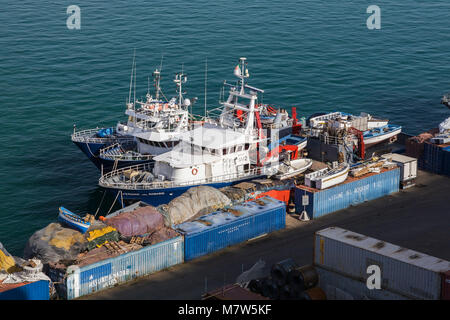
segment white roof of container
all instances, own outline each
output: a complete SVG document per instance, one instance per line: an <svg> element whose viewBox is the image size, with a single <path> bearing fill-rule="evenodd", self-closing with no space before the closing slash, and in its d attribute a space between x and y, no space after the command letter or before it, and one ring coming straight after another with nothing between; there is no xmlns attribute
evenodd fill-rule
<svg viewBox="0 0 450 320"><path fill-rule="evenodd" d="M391 158L392 160L397 162L406 163L414 161L417 161L417 159L415 158L399 154L393 153L388 153L390 154L386 154L382 155L382 158L386 158L387 159Z"/></svg>
<svg viewBox="0 0 450 320"><path fill-rule="evenodd" d="M279 200L266 196L255 201L251 201L232 206L231 208L221 210L208 214L202 216L193 221L184 222L174 227L176 229L187 234L191 234L218 227L225 224L228 224L237 220L278 208L283 208L286 204Z"/></svg>
<svg viewBox="0 0 450 320"><path fill-rule="evenodd" d="M385 256L428 270L435 272L444 272L450 270L450 262L439 258L433 257L423 253L408 249L383 241L360 234L337 227L330 227L316 232L316 235L331 239Z"/></svg>

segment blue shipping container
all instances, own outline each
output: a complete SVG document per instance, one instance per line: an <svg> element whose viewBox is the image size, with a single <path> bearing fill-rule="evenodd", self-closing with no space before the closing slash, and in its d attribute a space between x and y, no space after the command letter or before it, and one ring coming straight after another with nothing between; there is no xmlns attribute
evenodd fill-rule
<svg viewBox="0 0 450 320"><path fill-rule="evenodd" d="M450 146L443 148L443 174L449 176L450 176Z"/></svg>
<svg viewBox="0 0 450 320"><path fill-rule="evenodd" d="M67 271L67 276L65 284L66 299L70 300L76 298L131 280L138 277L150 274L180 263L184 262L184 243L182 235L177 237L154 245L144 247L139 250L131 252L112 258L107 259L90 265L81 267L75 266L70 266Z"/></svg>
<svg viewBox="0 0 450 320"><path fill-rule="evenodd" d="M444 174L449 175L450 167L449 169L450 163L448 159L448 154L447 150L448 150L450 146L445 147L438 145L430 143L424 143L424 149L421 163L420 168L433 173L438 174Z"/></svg>
<svg viewBox="0 0 450 320"><path fill-rule="evenodd" d="M186 222L177 226L178 231L184 234L185 246L185 261L190 260L219 250L231 245L236 244L255 237L281 229L285 227L286 219L286 203L269 197L263 197L255 201L251 201L203 216L196 220L191 222Z"/></svg>
<svg viewBox="0 0 450 320"><path fill-rule="evenodd" d="M23 285L12 289L7 291L0 292L0 300L49 300L49 281L43 280L38 281Z"/></svg>
<svg viewBox="0 0 450 320"><path fill-rule="evenodd" d="M297 187L295 190L295 199L296 211L299 213L305 210L310 219L317 218L325 215L360 203L378 198L398 191L400 182L400 168L390 170L351 182L347 183L343 183L331 188L312 192L307 188Z"/></svg>

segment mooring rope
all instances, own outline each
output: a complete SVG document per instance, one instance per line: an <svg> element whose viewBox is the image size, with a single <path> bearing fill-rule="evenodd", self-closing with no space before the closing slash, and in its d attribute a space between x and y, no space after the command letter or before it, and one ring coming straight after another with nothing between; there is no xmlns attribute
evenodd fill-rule
<svg viewBox="0 0 450 320"><path fill-rule="evenodd" d="M90 144L86 142L86 144L90 153L92 156L92 157L96 158L99 156L94 155L91 150L89 145Z"/></svg>
<svg viewBox="0 0 450 320"><path fill-rule="evenodd" d="M103 195L98 208L94 216L95 219L99 211L103 201L106 194L106 191L104 191Z"/></svg>
<svg viewBox="0 0 450 320"><path fill-rule="evenodd" d="M107 214L109 214L111 211L119 195L119 193L120 195L122 191L118 191L118 192L114 201Z"/></svg>

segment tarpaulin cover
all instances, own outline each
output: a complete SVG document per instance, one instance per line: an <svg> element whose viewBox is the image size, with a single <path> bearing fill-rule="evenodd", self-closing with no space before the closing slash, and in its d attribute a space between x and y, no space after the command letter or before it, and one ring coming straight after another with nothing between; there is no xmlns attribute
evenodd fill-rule
<svg viewBox="0 0 450 320"><path fill-rule="evenodd" d="M175 198L166 205L159 206L159 208L163 213L166 219L166 226L176 225L185 222L199 214L203 214L212 212L231 204L231 200L224 194L215 188L207 186L192 187L180 196Z"/></svg>
<svg viewBox="0 0 450 320"><path fill-rule="evenodd" d="M114 133L114 129L112 128L103 128L105 129L101 129L97 132L97 136L101 138L103 138L113 134Z"/></svg>
<svg viewBox="0 0 450 320"><path fill-rule="evenodd" d="M119 231L120 234L127 237L132 236L136 236L154 232L158 230L164 226L164 218L158 211L155 207L151 206L147 206L138 208L130 212L125 212L113 217L104 219L106 224L115 228Z"/></svg>
<svg viewBox="0 0 450 320"><path fill-rule="evenodd" d="M86 239L80 232L72 229L63 227L58 223L51 223L46 227L36 232L29 238L24 251L24 257L27 259L35 257L41 260L45 264L49 262L56 262L63 259L74 260L80 252L86 249Z"/></svg>
<svg viewBox="0 0 450 320"><path fill-rule="evenodd" d="M236 280L236 283L244 284L254 279L264 278L263 277L267 275L266 264L264 260L259 259L250 269L245 271L238 276Z"/></svg>
<svg viewBox="0 0 450 320"><path fill-rule="evenodd" d="M150 235L146 241L146 245L147 244L153 245L179 236L179 234L171 228L164 227L156 231Z"/></svg>

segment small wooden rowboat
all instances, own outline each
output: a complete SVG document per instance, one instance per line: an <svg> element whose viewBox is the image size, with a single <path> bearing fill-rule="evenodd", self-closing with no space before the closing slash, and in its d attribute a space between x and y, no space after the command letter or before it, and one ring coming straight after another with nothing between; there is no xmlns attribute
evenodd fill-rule
<svg viewBox="0 0 450 320"><path fill-rule="evenodd" d="M59 210L58 221L72 228L81 232L81 233L85 233L89 228L91 223L84 220L78 215L68 210L63 207L60 207Z"/></svg>

